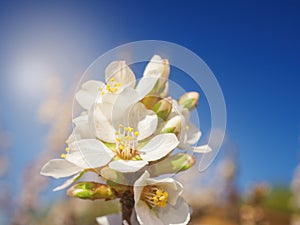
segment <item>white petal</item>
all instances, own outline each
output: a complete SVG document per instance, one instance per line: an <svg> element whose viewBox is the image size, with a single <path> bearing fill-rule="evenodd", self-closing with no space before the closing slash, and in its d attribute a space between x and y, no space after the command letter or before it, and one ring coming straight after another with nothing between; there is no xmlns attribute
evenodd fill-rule
<svg viewBox="0 0 300 225"><path fill-rule="evenodd" d="M158 77L142 77L139 81L138 85L137 85L135 90L138 92L139 100L143 99L153 88L155 85L158 79Z"/></svg>
<svg viewBox="0 0 300 225"><path fill-rule="evenodd" d="M96 220L99 225L110 225L110 224L107 217L105 216L101 216L103 217L97 217Z"/></svg>
<svg viewBox="0 0 300 225"><path fill-rule="evenodd" d="M139 177L140 178L136 180L134 184L134 198L135 202L138 202L140 200L141 194L143 190L144 186L148 185L147 184L147 180L150 176L150 175L148 171L146 171Z"/></svg>
<svg viewBox="0 0 300 225"><path fill-rule="evenodd" d="M108 65L105 71L105 76L106 82L109 82L111 78L114 78L115 82L120 83L122 88L124 85L125 87L129 85L129 86L134 87L135 85L135 75L125 62L126 61L114 61Z"/></svg>
<svg viewBox="0 0 300 225"><path fill-rule="evenodd" d="M164 223L159 219L154 210L151 210L149 206L143 201L140 201L135 204L135 208L137 216L137 218L141 225L164 225Z"/></svg>
<svg viewBox="0 0 300 225"><path fill-rule="evenodd" d="M101 101L104 103L114 104L116 100L116 99L119 95L119 93L104 93L106 94L102 95Z"/></svg>
<svg viewBox="0 0 300 225"><path fill-rule="evenodd" d="M207 145L201 145L203 146L199 146L193 147L193 151L197 153L207 153L212 151L211 147Z"/></svg>
<svg viewBox="0 0 300 225"><path fill-rule="evenodd" d="M100 167L105 165L111 160L114 155L114 153L104 145L101 141L94 139L85 139L75 142L74 142L69 145L70 151L66 158L69 161L71 161L76 164L78 163L82 164L82 160L86 164L81 166L84 168L95 168Z"/></svg>
<svg viewBox="0 0 300 225"><path fill-rule="evenodd" d="M68 161L64 159L53 159L49 161L42 167L40 174L41 172L41 175L50 176L54 177L55 178L67 177L75 174L81 171L81 168Z"/></svg>
<svg viewBox="0 0 300 225"><path fill-rule="evenodd" d="M188 205L184 200L181 196L180 199L179 197L175 206L173 206L169 204L165 207L163 208L161 207L158 212L158 216L163 223L165 225L185 225L189 223L190 219L190 210Z"/></svg>
<svg viewBox="0 0 300 225"><path fill-rule="evenodd" d="M72 118L72 122L76 125L79 123L84 122L88 122L88 114L86 113L84 114L79 116L73 119ZM86 112L88 111L83 111Z"/></svg>
<svg viewBox="0 0 300 225"><path fill-rule="evenodd" d="M73 120L73 124L74 122L75 126L72 133L68 139L68 141L69 143L83 139L92 139L96 137L90 124L88 120L88 115L82 115L84 116L80 116L74 119Z"/></svg>
<svg viewBox="0 0 300 225"><path fill-rule="evenodd" d="M113 122L114 127L118 127L120 123L126 126L129 124L130 112L131 108L138 102L138 94L135 90L130 87L124 89L116 99L115 103L113 104L111 117Z"/></svg>
<svg viewBox="0 0 300 225"><path fill-rule="evenodd" d="M168 201L171 205L175 205L179 196L181 195L183 191L183 187L182 184L177 181L176 181L173 179L169 178L169 181L164 181L162 185L168 192L169 194Z"/></svg>
<svg viewBox="0 0 300 225"><path fill-rule="evenodd" d="M101 140L102 140L106 142L113 143L115 142L115 129L113 126L111 122L112 116L112 110L113 106L112 104L104 103L100 103L102 104L97 104L93 105L90 111L89 117L89 121L91 129L92 129L97 137Z"/></svg>
<svg viewBox="0 0 300 225"><path fill-rule="evenodd" d="M95 103L98 95L99 93L99 88L103 88L104 85L103 82L92 80L91 80L84 83L81 88L75 95L75 97L79 104L85 109L89 110L93 103Z"/></svg>
<svg viewBox="0 0 300 225"><path fill-rule="evenodd" d="M190 123L188 126L187 135L187 143L191 145L197 143L201 136L201 131L194 125Z"/></svg>
<svg viewBox="0 0 300 225"><path fill-rule="evenodd" d="M136 130L139 132L138 140L142 140L148 137L154 133L157 127L158 121L157 115L151 110L146 109L146 108L143 104L138 102L138 103L133 106L130 112L130 120L129 124Z"/></svg>
<svg viewBox="0 0 300 225"><path fill-rule="evenodd" d="M117 171L127 173L131 172L135 172L139 170L149 163L147 161L139 160L117 160L115 161L111 161L113 162L109 163L109 168L110 168Z"/></svg>
<svg viewBox="0 0 300 225"><path fill-rule="evenodd" d="M164 59L163 59L158 55L154 55L151 59L149 63L147 65L144 71L143 76L146 77L157 76L162 77L166 79L168 78L170 70L170 66L168 60Z"/></svg>
<svg viewBox="0 0 300 225"><path fill-rule="evenodd" d="M179 143L179 142L175 134L171 133L167 133L165 134L161 134L156 136L148 143L141 149L139 151L145 154L141 154L141 158L144 160L151 161L155 161L164 157L165 156L174 149L176 148Z"/></svg>
<svg viewBox="0 0 300 225"><path fill-rule="evenodd" d="M74 182L76 181L76 180L80 175L80 173L76 174L74 174L76 175L68 179L61 185L53 189L53 191L58 191L66 188Z"/></svg>

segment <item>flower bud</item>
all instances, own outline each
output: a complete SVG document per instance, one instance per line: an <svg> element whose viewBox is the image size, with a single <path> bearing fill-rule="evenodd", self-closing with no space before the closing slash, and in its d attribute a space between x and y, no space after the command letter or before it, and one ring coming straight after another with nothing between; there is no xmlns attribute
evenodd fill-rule
<svg viewBox="0 0 300 225"><path fill-rule="evenodd" d="M79 182L68 189L67 194L72 197L77 197L83 199L87 199L91 200L100 199L111 200L116 198L116 197L112 189L107 185L94 182Z"/></svg>
<svg viewBox="0 0 300 225"><path fill-rule="evenodd" d="M148 170L152 176L158 176L164 174L177 173L189 169L195 164L195 160L193 156L193 155L188 154L184 153L178 153L176 154L168 157L150 166Z"/></svg>
<svg viewBox="0 0 300 225"><path fill-rule="evenodd" d="M166 120L170 113L172 109L172 101L171 101L167 99L163 99L159 101L154 105L153 110L157 115L159 117L163 119L164 120Z"/></svg>
<svg viewBox="0 0 300 225"><path fill-rule="evenodd" d="M147 109L148 109L152 110L154 106L161 98L159 96L153 95L148 95L144 97L141 101Z"/></svg>
<svg viewBox="0 0 300 225"><path fill-rule="evenodd" d="M167 59L163 59L158 55L154 55L146 67L143 76L146 77L157 76L157 74L159 74L159 78L157 81L157 82L150 93L150 94L154 94L159 95L165 88L166 83L168 79L170 72L170 67L169 62Z"/></svg>
<svg viewBox="0 0 300 225"><path fill-rule="evenodd" d="M188 92L183 95L182 95L178 101L179 104L188 109L191 110L195 108L197 106L199 98L199 94L196 92Z"/></svg>
<svg viewBox="0 0 300 225"><path fill-rule="evenodd" d="M180 115L178 115L171 118L171 119L167 121L165 125L163 127L161 131L161 133L173 133L177 135L178 135L181 129L182 119Z"/></svg>

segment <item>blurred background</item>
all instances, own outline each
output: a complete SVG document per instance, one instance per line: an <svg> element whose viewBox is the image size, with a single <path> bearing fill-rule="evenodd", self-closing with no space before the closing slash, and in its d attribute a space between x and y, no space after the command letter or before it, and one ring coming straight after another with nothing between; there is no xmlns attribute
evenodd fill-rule
<svg viewBox="0 0 300 225"><path fill-rule="evenodd" d="M95 217L100 216L107 210L114 212L118 210L113 203L92 202L67 198L64 191L52 193L57 181L39 175L40 168L48 159L58 157L65 147L65 140L71 129L73 95L80 78L84 71L96 58L112 48L128 42L151 39L170 41L186 47L200 56L213 71L223 91L227 107L227 124L226 139L219 155L210 168L200 175L195 168L178 176L185 186L184 196L193 208L191 224L215 225L238 224L244 225L265 224L279 225L300 224L300 169L299 159L300 127L300 2L296 0L280 1L186 1L182 2L168 1L123 2L111 1L54 1L0 1L0 8L0 166L0 224L71 224L95 224ZM201 109L205 104L199 101L199 110L201 125L203 120L205 134L206 114L201 115Z"/></svg>

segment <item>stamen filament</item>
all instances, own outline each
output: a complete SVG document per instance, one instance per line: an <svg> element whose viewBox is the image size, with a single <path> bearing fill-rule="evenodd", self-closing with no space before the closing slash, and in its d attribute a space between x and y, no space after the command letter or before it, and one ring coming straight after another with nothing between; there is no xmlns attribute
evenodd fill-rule
<svg viewBox="0 0 300 225"><path fill-rule="evenodd" d="M127 126L129 127L125 127L121 124L120 123L118 131L115 133L116 137L116 152L119 157L125 160L129 160L135 157L136 156L138 156L138 152L136 148L137 144L137 141L138 131L134 131L134 128Z"/></svg>

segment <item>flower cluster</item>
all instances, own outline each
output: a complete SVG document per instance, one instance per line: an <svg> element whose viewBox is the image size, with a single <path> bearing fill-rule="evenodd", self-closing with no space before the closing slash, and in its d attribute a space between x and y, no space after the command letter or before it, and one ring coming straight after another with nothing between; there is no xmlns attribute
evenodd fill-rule
<svg viewBox="0 0 300 225"><path fill-rule="evenodd" d="M155 54L146 67L141 79L137 82L134 74L130 67L123 61L115 61L109 64L105 71L105 83L100 81L92 80L85 82L75 96L76 100L84 110L78 117L73 120L74 126L73 130L66 142L66 152L58 159L52 159L43 166L40 174L56 178L69 177L64 184L53 190L62 190L77 181L87 172L97 173L105 183L87 182L79 182L71 187L68 191L68 195L84 199L102 199L109 200L120 198L124 223L131 224L132 211L135 211L135 219L141 224L188 224L190 217L190 211L188 206L181 196L183 188L181 184L172 178L156 179L154 178L164 174L172 174L189 169L194 163L194 157L188 151L200 153L205 153L211 151L208 145L200 146L194 146L198 141L201 135L200 130L190 122L190 113L197 105L199 97L198 92L188 92L177 100L168 95L168 79L170 72L170 66L168 61ZM184 152L174 153L175 148L185 150Z"/></svg>

